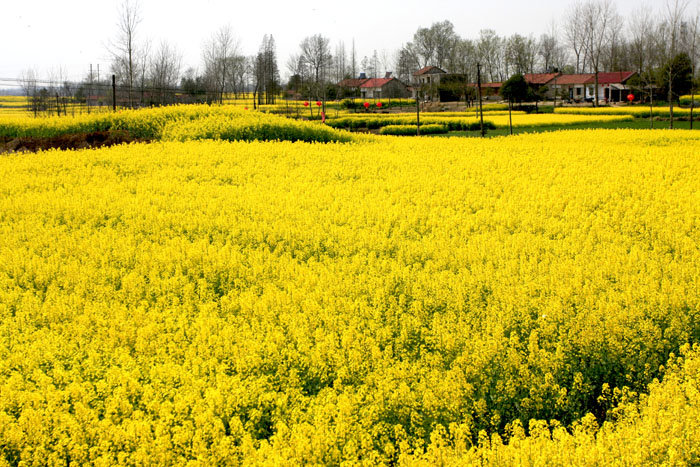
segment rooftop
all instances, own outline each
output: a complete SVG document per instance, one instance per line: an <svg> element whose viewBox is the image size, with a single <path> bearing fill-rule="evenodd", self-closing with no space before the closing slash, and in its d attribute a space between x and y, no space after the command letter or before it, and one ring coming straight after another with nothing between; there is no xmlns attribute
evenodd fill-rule
<svg viewBox="0 0 700 467"><path fill-rule="evenodd" d="M446 73L445 71L435 66L427 66L413 73L413 76L418 76L426 74L442 74Z"/></svg>

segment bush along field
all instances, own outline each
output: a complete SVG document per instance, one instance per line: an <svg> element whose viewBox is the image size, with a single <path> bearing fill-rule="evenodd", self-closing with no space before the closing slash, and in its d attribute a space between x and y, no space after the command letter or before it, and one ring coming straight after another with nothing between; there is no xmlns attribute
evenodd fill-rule
<svg viewBox="0 0 700 467"><path fill-rule="evenodd" d="M47 138L63 135L88 133L106 131L123 131L135 138L150 140L176 140L180 141L194 139L315 141L323 142L352 140L353 136L346 132L335 130L319 123L302 122L279 116L246 110L238 106L182 105L141 110L133 110L68 117L35 118L28 116L0 116L0 138L20 138L24 137Z"/></svg>
<svg viewBox="0 0 700 467"><path fill-rule="evenodd" d="M151 136L157 141L90 150L8 154L0 160L0 465L268 464L427 465L443 464L694 465L700 461L700 349L692 346L700 341L700 135L688 131L576 130L483 139L364 136L302 122L278 131L248 112L198 107L119 113L110 119L21 122L14 129L41 135L104 124Z"/></svg>

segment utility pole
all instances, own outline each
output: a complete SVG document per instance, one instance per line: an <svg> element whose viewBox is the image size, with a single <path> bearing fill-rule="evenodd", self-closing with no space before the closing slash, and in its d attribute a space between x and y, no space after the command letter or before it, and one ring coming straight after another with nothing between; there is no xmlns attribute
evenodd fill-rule
<svg viewBox="0 0 700 467"><path fill-rule="evenodd" d="M90 65L89 82L90 82L88 90L88 95L86 101L88 114L90 114L90 99L91 95L93 92L93 67L91 63Z"/></svg>
<svg viewBox="0 0 700 467"><path fill-rule="evenodd" d="M416 89L416 104L417 124L417 136L420 136L420 114L419 93L419 89Z"/></svg>
<svg viewBox="0 0 700 467"><path fill-rule="evenodd" d="M477 63L477 86L479 103L480 123L480 131L482 139L485 135L485 131L483 119L483 104L482 100L481 81L481 76L480 65L481 64Z"/></svg>
<svg viewBox="0 0 700 467"><path fill-rule="evenodd" d="M113 73L112 78L112 89L113 107L113 111L116 111L116 77Z"/></svg>

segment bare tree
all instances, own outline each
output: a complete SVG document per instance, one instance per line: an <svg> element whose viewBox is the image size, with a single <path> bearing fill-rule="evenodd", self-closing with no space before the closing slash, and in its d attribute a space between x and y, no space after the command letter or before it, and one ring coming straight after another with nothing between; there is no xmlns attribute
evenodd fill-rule
<svg viewBox="0 0 700 467"><path fill-rule="evenodd" d="M394 59L394 69L397 79L398 79L406 83L410 82L412 77L412 73L420 68L413 53L406 46L402 46L395 54Z"/></svg>
<svg viewBox="0 0 700 467"><path fill-rule="evenodd" d="M552 34L545 33L541 35L538 44L538 55L541 61L541 67L542 71L547 72L557 68L555 64L560 49L557 37Z"/></svg>
<svg viewBox="0 0 700 467"><path fill-rule="evenodd" d="M357 63L357 57L354 38L352 44L351 56L350 61L350 69L351 77L353 78L357 78L358 74Z"/></svg>
<svg viewBox="0 0 700 467"><path fill-rule="evenodd" d="M585 39L583 45L589 60L591 68L594 74L594 106L598 106L599 96L599 84L598 75L600 71L603 54L605 50L606 42L609 38L610 34L610 29L613 23L612 19L616 14L615 8L610 0L591 1L584 4L582 17Z"/></svg>
<svg viewBox="0 0 700 467"><path fill-rule="evenodd" d="M579 2L575 2L570 8L565 19L564 36L567 44L574 54L575 62L575 73L582 73L584 66L584 45L586 41L586 30L583 25L584 13L584 6Z"/></svg>
<svg viewBox="0 0 700 467"><path fill-rule="evenodd" d="M456 45L459 38L455 32L453 24L446 19L445 21L433 23L429 28L419 28L413 36L413 41L406 45L407 50L413 54L419 69L432 64L441 68L446 68L454 51Z"/></svg>
<svg viewBox="0 0 700 467"><path fill-rule="evenodd" d="M688 0L666 0L665 7L663 10L663 22L661 28L662 46L666 60L665 73L667 74L668 86L668 95L670 118L670 122L669 126L672 130L674 122L674 100L673 83L678 71L674 66L674 59L681 50L682 46L682 30L685 26L683 23L685 12L688 6Z"/></svg>
<svg viewBox="0 0 700 467"><path fill-rule="evenodd" d="M182 55L175 47L167 42L163 41L159 45L151 58L148 76L148 81L154 94L153 98L159 105L163 105L173 100L174 90L179 81L182 61Z"/></svg>
<svg viewBox="0 0 700 467"><path fill-rule="evenodd" d="M505 46L506 68L506 76L515 73L523 74L528 73L533 73L537 50L536 41L531 37L525 37L519 34L515 34L506 40Z"/></svg>
<svg viewBox="0 0 700 467"><path fill-rule="evenodd" d="M348 75L347 60L347 55L344 41L339 41L335 48L335 57L333 69L333 81L337 83L342 80Z"/></svg>
<svg viewBox="0 0 700 467"><path fill-rule="evenodd" d="M493 29L480 30L477 46L478 60L486 69L486 73L489 77L490 81L498 81L502 75L501 70L501 58L503 54L503 41Z"/></svg>
<svg viewBox="0 0 700 467"><path fill-rule="evenodd" d="M232 79L232 68L235 66L240 68L241 66L245 69L245 59L239 54L239 45L229 25L222 27L212 35L205 45L203 53L203 58L205 70L205 77L211 92L213 92L215 99L222 103L224 99L225 93L231 89L231 83L227 80Z"/></svg>
<svg viewBox="0 0 700 467"><path fill-rule="evenodd" d="M697 63L699 51L700 33L700 7L690 22L688 29L689 37L689 44L688 48L690 53L691 65L692 71L690 112L690 129L693 129L693 122L695 102L695 88L697 80L696 76L697 70Z"/></svg>
<svg viewBox="0 0 700 467"><path fill-rule="evenodd" d="M37 117L40 110L40 104L39 100L40 96L39 92L37 74L35 70L30 68L22 71L19 78L19 82L25 96L26 96L29 109Z"/></svg>
<svg viewBox="0 0 700 467"><path fill-rule="evenodd" d="M628 50L628 56L633 67L639 76L640 84L643 89L647 89L650 108L650 127L653 127L653 102L655 79L654 67L658 65L657 26L653 18L652 9L647 5L641 5L638 9L633 12L628 27L628 32L630 39Z"/></svg>
<svg viewBox="0 0 700 467"><path fill-rule="evenodd" d="M121 83L127 87L128 101L129 107L133 106L133 87L138 74L138 51L139 47L137 34L139 25L142 21L138 0L123 0L118 12L117 23L117 37L110 43L109 50L112 57L112 71L119 79Z"/></svg>
<svg viewBox="0 0 700 467"><path fill-rule="evenodd" d="M318 100L325 96L324 92L330 68L332 64L332 57L329 47L329 39L319 34L305 38L300 45L302 61L309 71L312 81L310 90Z"/></svg>
<svg viewBox="0 0 700 467"><path fill-rule="evenodd" d="M626 47L626 41L624 35L624 23L622 17L616 12L612 12L609 17L609 25L607 35L605 42L608 43L604 47L604 51L602 59L603 68L608 71L619 71L623 68L622 64L624 60L623 53Z"/></svg>

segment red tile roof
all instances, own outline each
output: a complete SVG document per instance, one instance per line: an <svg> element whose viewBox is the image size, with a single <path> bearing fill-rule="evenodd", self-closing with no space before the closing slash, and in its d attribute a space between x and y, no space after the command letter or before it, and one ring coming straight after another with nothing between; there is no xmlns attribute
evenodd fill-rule
<svg viewBox="0 0 700 467"><path fill-rule="evenodd" d="M413 73L413 76L419 76L425 74L435 74L439 73L442 74L446 73L445 71L435 66L427 66Z"/></svg>
<svg viewBox="0 0 700 467"><path fill-rule="evenodd" d="M344 79L338 83L338 86L343 87L352 87L350 88L361 87L366 81L367 83L368 79Z"/></svg>
<svg viewBox="0 0 700 467"><path fill-rule="evenodd" d="M543 85L548 83L560 74L558 73L541 73L537 74L525 74L524 77L527 83L530 84Z"/></svg>
<svg viewBox="0 0 700 467"><path fill-rule="evenodd" d="M598 85L604 85L618 83L623 83L636 74L636 72L630 71L625 71L621 72L598 72ZM586 84L595 84L595 76L593 73Z"/></svg>
<svg viewBox="0 0 700 467"><path fill-rule="evenodd" d="M363 88L380 88L386 84L394 79L395 78L373 78L367 80L360 86Z"/></svg>
<svg viewBox="0 0 700 467"><path fill-rule="evenodd" d="M584 74L564 74L557 77L556 81L556 85L574 85L578 84L582 85L587 83L588 81L594 74L586 73Z"/></svg>

